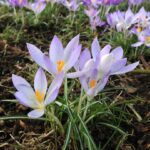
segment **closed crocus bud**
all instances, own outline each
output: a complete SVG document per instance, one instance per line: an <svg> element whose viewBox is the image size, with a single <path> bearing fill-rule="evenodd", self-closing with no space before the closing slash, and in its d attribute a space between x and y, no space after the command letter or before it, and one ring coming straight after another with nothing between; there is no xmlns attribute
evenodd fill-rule
<svg viewBox="0 0 150 150"><path fill-rule="evenodd" d="M27 4L28 0L9 0L10 5L14 7L18 7L22 8L23 7Z"/></svg>

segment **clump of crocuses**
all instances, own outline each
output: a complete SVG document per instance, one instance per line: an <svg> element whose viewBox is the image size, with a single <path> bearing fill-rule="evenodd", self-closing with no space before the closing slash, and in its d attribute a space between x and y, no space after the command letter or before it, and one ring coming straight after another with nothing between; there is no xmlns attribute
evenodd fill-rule
<svg viewBox="0 0 150 150"><path fill-rule="evenodd" d="M44 114L46 106L53 102L58 97L59 89L62 84L64 79L71 78L78 78L87 96L91 99L95 96L99 94L99 93L106 85L111 75L117 75L126 73L135 69L140 62L136 62L132 64L127 65L127 58L123 58L123 50L120 46L112 50L110 45L106 45L105 47L101 48L97 38L94 39L91 46L91 52L87 47L81 52L82 47L79 41L79 34L72 39L70 41L65 48L64 48L62 43L57 36L53 38L49 48L49 55L44 54L41 50L32 44L27 43L27 47L32 58L40 67L37 72L34 79L34 90L32 87L25 79L17 75L13 75L12 78L13 83L17 90L15 94L16 99L22 104L33 109L33 110L27 115L32 118L36 118L40 117ZM48 87L47 79L43 69L48 72L52 75L53 79L50 86ZM68 72L73 69L70 68L75 68L76 72Z"/></svg>

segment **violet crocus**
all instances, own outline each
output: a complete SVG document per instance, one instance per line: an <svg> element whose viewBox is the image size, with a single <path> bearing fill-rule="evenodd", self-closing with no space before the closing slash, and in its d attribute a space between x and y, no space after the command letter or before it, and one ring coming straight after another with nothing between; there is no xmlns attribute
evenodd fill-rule
<svg viewBox="0 0 150 150"><path fill-rule="evenodd" d="M150 47L150 29L148 28L142 31L138 34L137 33L138 38L138 42L137 42L133 44L132 43L132 47L138 47L142 45L144 45L148 47Z"/></svg>
<svg viewBox="0 0 150 150"><path fill-rule="evenodd" d="M134 21L134 15L130 8L125 12L117 11L109 14L105 17L107 17L107 21L109 25L113 28L116 28L118 32L119 31L125 31L127 30L133 25Z"/></svg>
<svg viewBox="0 0 150 150"><path fill-rule="evenodd" d="M52 103L56 98L58 94L60 86L61 86L63 79L63 74L59 74L52 82L48 90L47 85L47 80L44 72L40 67L37 72L34 79L34 90L31 86L25 79L21 77L16 75L12 75L12 80L14 85L17 90L17 91L15 94L16 99L23 105L27 107L29 107L33 109L32 111L28 113L28 116L31 118L38 118L42 116L44 114L45 108L48 104Z"/></svg>
<svg viewBox="0 0 150 150"><path fill-rule="evenodd" d="M84 13L85 11L85 13L89 18L90 23L91 27L91 28L95 30L97 28L95 27L100 27L106 24L104 23L106 22L101 21L99 14L99 11L96 9L92 7L87 8L89 9L85 9Z"/></svg>
<svg viewBox="0 0 150 150"><path fill-rule="evenodd" d="M100 92L104 88L108 80L108 76L100 79L98 75L98 71L96 67L99 60L99 55L96 56L93 52L91 57L91 55L90 51L86 48L81 54L79 59L75 66L76 71L84 72L86 69L86 73L83 74L79 79L83 89L85 90L86 94L92 98L93 97L97 95L99 91ZM93 43L92 45L92 49L96 48L94 44L96 43ZM87 72L87 69L86 68L90 68ZM72 75L70 74L69 74L70 76Z"/></svg>
<svg viewBox="0 0 150 150"><path fill-rule="evenodd" d="M57 36L54 36L50 45L49 52L49 56L48 56L43 53L42 53L40 49L33 45L28 43L27 46L27 47L32 58L37 64L46 70L54 76L62 72L66 75L69 69L70 69L74 66L80 55L81 49L82 46L79 43L79 35L78 35L72 39L67 45L64 49L62 43Z"/></svg>
<svg viewBox="0 0 150 150"><path fill-rule="evenodd" d="M45 0L36 0L36 1L32 3L28 3L27 8L31 9L36 15L40 14L45 8L46 7L46 3Z"/></svg>
<svg viewBox="0 0 150 150"><path fill-rule="evenodd" d="M150 26L150 13L148 12L146 12L146 11L143 6L139 11L139 12L135 14L133 21L134 25L135 23L137 27L138 25L139 29L144 29Z"/></svg>
<svg viewBox="0 0 150 150"><path fill-rule="evenodd" d="M91 97L95 96L104 88L107 83L108 80L111 75L118 75L126 73L131 71L135 69L139 63L140 62L136 62L132 64L126 65L127 61L127 58L123 58L123 49L120 47L115 48L115 49L110 52L111 48L111 46L110 45L106 45L105 47L101 49L97 38L95 38L92 43L91 50L92 54L92 58L94 61L94 65L92 65L91 70L86 74L80 77L80 81L83 87L87 94L88 95ZM80 57L79 62L80 60L79 65L81 69L83 68L80 66L84 66L84 63L90 60L91 58L91 56L88 50L84 50Z"/></svg>
<svg viewBox="0 0 150 150"><path fill-rule="evenodd" d="M9 4L14 7L18 7L22 8L23 7L27 4L28 0L9 0Z"/></svg>
<svg viewBox="0 0 150 150"><path fill-rule="evenodd" d="M83 4L89 7L93 7L98 8L101 3L101 0L82 0Z"/></svg>
<svg viewBox="0 0 150 150"><path fill-rule="evenodd" d="M71 11L77 11L79 7L80 3L76 0L68 0L70 1L66 0L63 0L62 3L65 7Z"/></svg>
<svg viewBox="0 0 150 150"><path fill-rule="evenodd" d="M143 0L128 0L129 5L139 5L145 1Z"/></svg>
<svg viewBox="0 0 150 150"><path fill-rule="evenodd" d="M122 2L124 1L122 0L101 0L101 3L105 5L117 5L121 3Z"/></svg>

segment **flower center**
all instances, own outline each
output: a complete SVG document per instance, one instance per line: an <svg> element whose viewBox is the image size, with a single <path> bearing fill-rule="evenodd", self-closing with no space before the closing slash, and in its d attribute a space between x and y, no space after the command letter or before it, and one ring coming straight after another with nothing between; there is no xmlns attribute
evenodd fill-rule
<svg viewBox="0 0 150 150"><path fill-rule="evenodd" d="M96 85L96 80L92 79L90 82L90 88L93 89Z"/></svg>
<svg viewBox="0 0 150 150"><path fill-rule="evenodd" d="M57 61L57 70L59 74L62 70L64 66L64 61Z"/></svg>
<svg viewBox="0 0 150 150"><path fill-rule="evenodd" d="M38 101L38 102L42 103L44 99L44 93L43 93L38 90L36 90L35 94L36 98Z"/></svg>
<svg viewBox="0 0 150 150"><path fill-rule="evenodd" d="M150 36L146 36L146 42L150 42Z"/></svg>
<svg viewBox="0 0 150 150"><path fill-rule="evenodd" d="M142 27L138 26L137 31L138 32L140 33L142 31Z"/></svg>

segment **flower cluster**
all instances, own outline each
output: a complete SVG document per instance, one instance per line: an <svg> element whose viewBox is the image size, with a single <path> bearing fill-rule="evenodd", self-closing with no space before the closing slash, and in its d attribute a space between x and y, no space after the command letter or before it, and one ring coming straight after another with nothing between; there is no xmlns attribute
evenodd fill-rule
<svg viewBox="0 0 150 150"><path fill-rule="evenodd" d="M109 25L113 28L117 28L116 29L118 32L123 31L130 34L134 34L137 35L139 42L136 43L131 46L136 47L137 47L143 44L144 44L149 47L150 47L150 12L146 12L144 8L143 7L135 14L133 13L130 8L125 12L118 11L111 13L110 12L107 16L107 21Z"/></svg>
<svg viewBox="0 0 150 150"><path fill-rule="evenodd" d="M34 118L41 117L44 113L46 106L54 101L58 95L59 89L62 83L64 78L79 78L81 84L84 90L88 97L92 98L98 94L105 86L108 81L109 77L112 75L124 74L135 69L139 62L136 62L132 64L126 65L127 61L127 58L123 58L123 50L120 46L116 48L111 51L111 46L107 45L103 48L100 47L99 43L97 38L94 39L91 46L91 52L86 48L81 53L82 46L79 42L79 35L77 35L69 42L65 48L63 47L62 43L57 36L54 36L50 45L49 51L49 55L44 54L41 50L32 44L27 43L27 47L32 58L40 67L37 72L34 79L34 90L31 86L25 79L16 75L13 75L12 78L13 83L17 90L15 96L21 104L22 104L33 109L35 109L28 114L29 117ZM53 81L48 89L47 80L43 69L49 72L53 77ZM74 67L76 72L69 72L69 70Z"/></svg>

